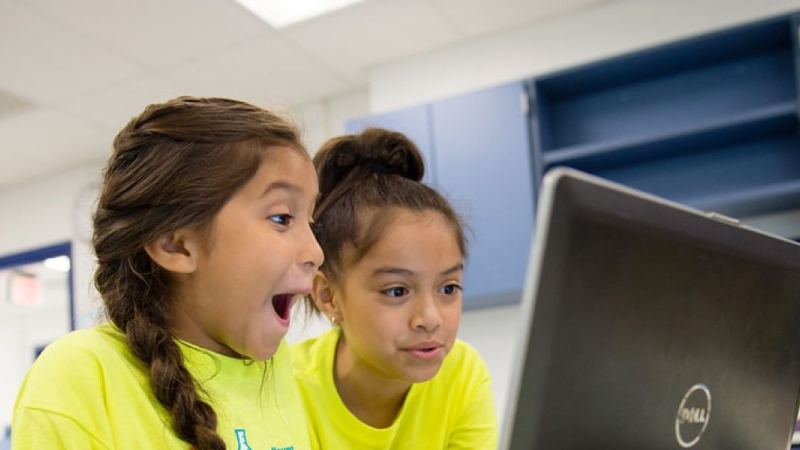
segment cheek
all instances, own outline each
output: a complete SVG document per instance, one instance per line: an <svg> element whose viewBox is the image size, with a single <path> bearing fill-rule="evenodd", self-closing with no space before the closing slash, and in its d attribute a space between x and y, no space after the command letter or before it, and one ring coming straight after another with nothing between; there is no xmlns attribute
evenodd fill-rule
<svg viewBox="0 0 800 450"><path fill-rule="evenodd" d="M279 276L291 268L294 254L283 242L269 242L259 247L253 246L248 249L249 254L246 262L242 263L250 266L250 270L262 276L255 279L262 281L271 277Z"/></svg>
<svg viewBox="0 0 800 450"><path fill-rule="evenodd" d="M360 334L366 337L366 339L373 339L391 334L391 330L397 327L397 319L387 314L379 308L365 308L358 311L353 324L358 328Z"/></svg>
<svg viewBox="0 0 800 450"><path fill-rule="evenodd" d="M448 330L455 332L458 328L460 321L461 314L461 310L460 306L446 309L443 313L443 317L444 325Z"/></svg>
<svg viewBox="0 0 800 450"><path fill-rule="evenodd" d="M350 317L350 331L355 333L359 336L361 341L370 346L379 346L381 342L397 334L406 324L404 318L395 313L389 308L384 307L373 303L359 305L355 308L351 306L348 316Z"/></svg>

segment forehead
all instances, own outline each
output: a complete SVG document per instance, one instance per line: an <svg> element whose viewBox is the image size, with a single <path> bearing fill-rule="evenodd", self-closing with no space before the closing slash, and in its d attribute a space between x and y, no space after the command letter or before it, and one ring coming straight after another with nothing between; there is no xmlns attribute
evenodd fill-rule
<svg viewBox="0 0 800 450"><path fill-rule="evenodd" d="M313 167L310 156L302 149L290 146L284 146L270 146L265 149L263 155L261 162L261 169L272 167L291 168L300 168L304 169L309 166Z"/></svg>
<svg viewBox="0 0 800 450"><path fill-rule="evenodd" d="M371 232L375 234L369 248L360 261L366 265L379 264L394 261L400 262L421 259L429 262L442 258L452 265L454 260L458 261L462 256L453 225L440 212L431 210L421 211L412 211L400 209L395 209L391 211L373 213Z"/></svg>
<svg viewBox="0 0 800 450"><path fill-rule="evenodd" d="M389 208L375 213L376 218L385 217L386 221L383 230L384 237L394 234L400 234L411 231L422 229L436 229L442 233L452 233L451 229L444 216L440 212L432 210L415 211L402 208Z"/></svg>
<svg viewBox="0 0 800 450"><path fill-rule="evenodd" d="M298 193L310 194L316 196L318 189L318 185L316 173L309 157L304 151L295 148L282 146L268 148L256 173L245 188L245 190L250 190L253 195L261 195L272 185L276 183L290 191L298 191Z"/></svg>

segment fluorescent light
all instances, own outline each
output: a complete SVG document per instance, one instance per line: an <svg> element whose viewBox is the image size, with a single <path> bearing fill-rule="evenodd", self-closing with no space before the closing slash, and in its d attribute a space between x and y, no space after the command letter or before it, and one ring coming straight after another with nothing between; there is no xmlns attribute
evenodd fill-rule
<svg viewBox="0 0 800 450"><path fill-rule="evenodd" d="M365 0L235 0L241 5L255 15L275 28L282 28L315 17L326 14L350 5L364 1Z"/></svg>
<svg viewBox="0 0 800 450"><path fill-rule="evenodd" d="M69 272L71 265L70 257L63 255L57 257L49 258L45 259L43 263L44 267L51 270L62 272Z"/></svg>

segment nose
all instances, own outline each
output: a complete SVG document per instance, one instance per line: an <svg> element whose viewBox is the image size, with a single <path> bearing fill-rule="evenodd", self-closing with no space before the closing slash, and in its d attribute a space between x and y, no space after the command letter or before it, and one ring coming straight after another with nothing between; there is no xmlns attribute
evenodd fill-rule
<svg viewBox="0 0 800 450"><path fill-rule="evenodd" d="M303 250L301 254L301 261L303 261L303 265L307 266L315 270L321 266L324 261L324 254L312 230L310 225L306 227L306 232L304 238Z"/></svg>
<svg viewBox="0 0 800 450"><path fill-rule="evenodd" d="M417 296L413 303L413 309L410 322L410 327L414 330L423 330L427 332L431 332L437 329L442 323L442 316L435 295L429 293Z"/></svg>

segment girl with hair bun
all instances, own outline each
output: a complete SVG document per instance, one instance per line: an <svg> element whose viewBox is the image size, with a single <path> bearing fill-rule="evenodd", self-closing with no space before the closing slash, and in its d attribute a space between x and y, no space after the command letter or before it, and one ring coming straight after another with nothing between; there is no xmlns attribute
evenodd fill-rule
<svg viewBox="0 0 800 450"><path fill-rule="evenodd" d="M151 105L119 131L105 173L94 218L93 247L98 261L94 279L110 323L68 334L47 347L31 368L17 397L12 424L12 449L180 449L213 450L234 449L308 449L308 432L302 404L293 379L289 350L282 340L288 328L293 297L310 293L314 274L324 258L309 226L319 186L315 170L293 124L267 110L239 101L217 98L180 97L161 104Z"/></svg>
<svg viewBox="0 0 800 450"><path fill-rule="evenodd" d="M327 258L314 280L312 294L305 299L309 306L329 319L335 327L320 336L292 346L295 375L308 415L312 449L494 449L497 444L497 426L489 373L476 350L456 338L462 307L462 273L467 250L462 224L452 207L439 193L422 183L424 164L417 147L403 134L374 128L358 134L335 138L327 142L313 158L320 181L320 193L314 215L315 233Z"/></svg>

